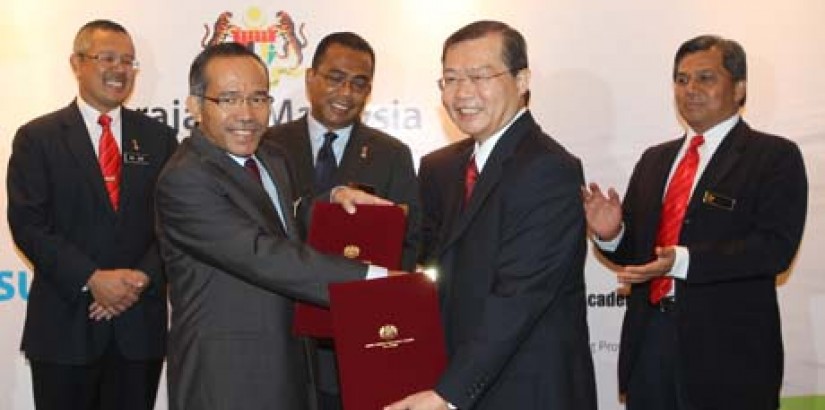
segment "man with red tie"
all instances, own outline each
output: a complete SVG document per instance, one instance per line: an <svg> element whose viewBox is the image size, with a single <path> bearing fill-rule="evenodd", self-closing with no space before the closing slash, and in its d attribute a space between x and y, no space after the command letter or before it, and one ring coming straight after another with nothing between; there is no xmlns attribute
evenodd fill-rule
<svg viewBox="0 0 825 410"><path fill-rule="evenodd" d="M76 35L70 62L80 90L77 98L69 106L29 122L17 131L8 168L8 221L16 244L33 265L34 277L29 297L21 347L30 364L36 409L153 409L166 345L166 286L154 233L154 187L159 172L178 144L173 129L122 106L132 90L138 62L131 37L121 25L104 19L85 24Z"/></svg>
<svg viewBox="0 0 825 410"><path fill-rule="evenodd" d="M437 267L439 296L449 358L447 367L433 389L416 393L387 406L386 410L487 410L508 409L531 410L592 410L596 408L595 385L587 324L583 267L587 250L585 219L579 189L584 180L580 161L541 129L528 107L530 75L525 37L508 25L497 21L478 21L462 27L445 40L442 53L442 77L439 82L443 106L455 125L470 137L430 153L422 159L419 176L422 200L425 259Z"/></svg>
<svg viewBox="0 0 825 410"><path fill-rule="evenodd" d="M687 127L684 137L649 148L635 166L623 203L612 188L605 193L595 182L583 190L588 225L602 254L618 265L617 276L621 283L631 284L631 295L623 326L619 362L619 390L626 398L627 409L778 409L783 369L783 351L775 281L777 275L788 269L797 251L805 220L807 204L807 181L802 157L796 143L751 129L739 116L746 97L746 54L737 42L706 34L684 42L675 55L673 81L676 106Z"/></svg>

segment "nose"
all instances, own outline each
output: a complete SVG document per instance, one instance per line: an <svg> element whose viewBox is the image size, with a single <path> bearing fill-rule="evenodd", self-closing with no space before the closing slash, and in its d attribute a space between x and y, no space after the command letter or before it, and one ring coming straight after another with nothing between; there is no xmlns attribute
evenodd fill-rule
<svg viewBox="0 0 825 410"><path fill-rule="evenodd" d="M456 95L460 97L463 96L470 96L475 94L476 88L475 84L467 77L463 77L458 79L455 91Z"/></svg>

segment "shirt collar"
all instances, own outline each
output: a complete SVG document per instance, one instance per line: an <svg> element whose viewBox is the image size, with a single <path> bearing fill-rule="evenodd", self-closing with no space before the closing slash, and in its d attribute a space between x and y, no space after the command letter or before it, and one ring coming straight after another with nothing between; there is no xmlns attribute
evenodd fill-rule
<svg viewBox="0 0 825 410"><path fill-rule="evenodd" d="M706 142L709 141L720 141L727 135L728 135L733 128L738 122L741 116L737 113L727 119L715 125L702 134ZM699 134L689 127L687 127L686 131L687 141Z"/></svg>
<svg viewBox="0 0 825 410"><path fill-rule="evenodd" d="M527 107L522 107L513 117L508 124L507 124L481 144L477 142L474 145L474 153L477 169L481 172L489 157L497 143L503 135L512 125L519 118L527 111Z"/></svg>
<svg viewBox="0 0 825 410"><path fill-rule="evenodd" d="M348 140L353 128L354 124L350 124L349 126L343 128L332 130L329 129L314 118L311 113L307 115L308 130L311 140L318 146L322 146L324 139L324 134L331 131L339 135L335 141L336 145L340 143L344 144Z"/></svg>
<svg viewBox="0 0 825 410"><path fill-rule="evenodd" d="M91 125L99 126L98 121L101 114L102 114L89 104L79 95L76 99L78 107L85 122ZM109 115L112 119L112 125L119 124L121 117L121 107L119 106L105 114Z"/></svg>

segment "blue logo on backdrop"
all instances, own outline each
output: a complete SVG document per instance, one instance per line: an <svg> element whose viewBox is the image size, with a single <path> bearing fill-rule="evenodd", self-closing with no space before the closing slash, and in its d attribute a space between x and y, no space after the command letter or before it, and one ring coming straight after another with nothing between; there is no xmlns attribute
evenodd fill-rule
<svg viewBox="0 0 825 410"><path fill-rule="evenodd" d="M14 300L19 298L24 301L28 300L29 289L30 283L29 278L30 276L28 272L22 271L2 270L0 273L0 303Z"/></svg>

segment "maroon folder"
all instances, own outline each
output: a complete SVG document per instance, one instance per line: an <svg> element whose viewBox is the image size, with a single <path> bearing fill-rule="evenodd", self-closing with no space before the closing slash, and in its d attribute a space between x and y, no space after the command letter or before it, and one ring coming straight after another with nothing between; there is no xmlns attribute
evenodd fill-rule
<svg viewBox="0 0 825 410"><path fill-rule="evenodd" d="M315 249L324 253L341 255L394 270L400 269L402 248L406 227L405 212L401 206L374 205L359 205L355 214L347 214L340 205L329 203L316 203L313 208L307 242ZM293 334L318 338L329 338L333 337L331 316L329 310L303 303L296 303L293 325Z"/></svg>
<svg viewBox="0 0 825 410"><path fill-rule="evenodd" d="M346 410L377 409L418 391L432 389L446 366L446 352L443 331L440 320L436 289L434 283L422 274L408 274L381 279L331 284L330 291L334 336L343 404Z"/></svg>

